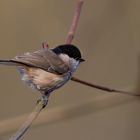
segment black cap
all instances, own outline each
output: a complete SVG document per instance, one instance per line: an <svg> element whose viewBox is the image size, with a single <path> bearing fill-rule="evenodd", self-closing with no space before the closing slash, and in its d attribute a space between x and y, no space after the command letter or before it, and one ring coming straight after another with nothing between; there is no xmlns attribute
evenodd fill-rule
<svg viewBox="0 0 140 140"><path fill-rule="evenodd" d="M64 53L62 54L66 54L70 57L80 61L81 62L85 61L85 60L81 58L81 53L79 49L75 46L70 44L63 44L65 45L60 45L53 49L52 48L53 52L54 52L59 55L59 54Z"/></svg>

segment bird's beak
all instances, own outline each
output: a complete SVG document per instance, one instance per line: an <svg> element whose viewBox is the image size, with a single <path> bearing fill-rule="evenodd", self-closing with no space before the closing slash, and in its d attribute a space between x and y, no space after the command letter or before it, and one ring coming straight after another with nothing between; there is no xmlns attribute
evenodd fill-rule
<svg viewBox="0 0 140 140"><path fill-rule="evenodd" d="M80 62L84 62L85 60L81 58L79 60Z"/></svg>

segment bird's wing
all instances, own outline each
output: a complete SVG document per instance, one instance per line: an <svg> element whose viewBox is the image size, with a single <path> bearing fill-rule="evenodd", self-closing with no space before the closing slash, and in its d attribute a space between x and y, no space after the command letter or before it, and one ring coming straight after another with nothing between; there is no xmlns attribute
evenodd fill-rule
<svg viewBox="0 0 140 140"><path fill-rule="evenodd" d="M64 63L61 59L61 58L56 55L52 50L48 49L41 49L43 50L39 50L32 53L26 53L22 55L17 56L13 59L11 61L15 62L20 63L31 66L43 69L43 70L48 71L53 73L62 74L68 72L69 68L69 66Z"/></svg>

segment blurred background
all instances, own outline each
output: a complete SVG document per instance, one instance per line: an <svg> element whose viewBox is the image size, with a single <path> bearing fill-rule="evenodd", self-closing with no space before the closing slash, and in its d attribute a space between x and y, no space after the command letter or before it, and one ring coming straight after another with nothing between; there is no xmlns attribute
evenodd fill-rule
<svg viewBox="0 0 140 140"><path fill-rule="evenodd" d="M140 0L85 0L75 38L73 43L79 46L83 53L83 57L87 60L82 64L74 75L84 80L110 87L131 91L140 92L139 88L140 82L140 14ZM100 91L71 81L62 88L56 91L51 95L48 106L45 111L49 115L49 111L55 109L57 110L55 117L52 121L32 127L24 137L25 140L38 139L47 140L45 139L69 140L73 139L82 140L140 140L140 99L137 97L133 97L126 95L122 95L118 93L109 93L102 91ZM75 5L77 0L41 0L37 1L31 0L0 0L0 58L10 58L28 51L34 51L40 49L42 42L47 41L51 47L57 46L59 44L63 44L71 22L74 12ZM28 114L31 112L34 107L39 96L38 92L32 90L22 83L18 74L14 67L0 66L0 124L5 120ZM17 130L6 131L0 133L0 140L6 140ZM66 108L62 115L61 108Z"/></svg>

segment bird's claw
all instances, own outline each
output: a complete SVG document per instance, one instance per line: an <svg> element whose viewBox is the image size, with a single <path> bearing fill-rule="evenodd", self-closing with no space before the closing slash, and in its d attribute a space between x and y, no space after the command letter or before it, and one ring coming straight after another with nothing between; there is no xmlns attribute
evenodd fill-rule
<svg viewBox="0 0 140 140"><path fill-rule="evenodd" d="M42 105L42 108L45 108L47 106L48 102L48 97L47 96L43 96L37 100L37 104L39 104L41 101Z"/></svg>

